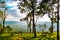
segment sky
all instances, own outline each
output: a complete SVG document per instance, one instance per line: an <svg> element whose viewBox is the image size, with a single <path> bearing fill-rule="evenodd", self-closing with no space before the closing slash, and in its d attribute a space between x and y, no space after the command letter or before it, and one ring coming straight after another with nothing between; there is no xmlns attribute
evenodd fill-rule
<svg viewBox="0 0 60 40"><path fill-rule="evenodd" d="M6 7L9 9L7 11L8 15L6 19L6 21L20 21L20 19L26 17L26 14L22 14L20 13L18 8L17 5L17 4L19 1L6 0L5 0L6 2ZM50 19L47 14L45 15L41 18L37 21L46 21L50 22Z"/></svg>
<svg viewBox="0 0 60 40"><path fill-rule="evenodd" d="M6 0L6 7L9 9L7 11L8 15L6 19L6 21L18 21L22 18L26 16L26 15L20 13L18 8L17 5L17 3L20 1L15 2L17 1Z"/></svg>

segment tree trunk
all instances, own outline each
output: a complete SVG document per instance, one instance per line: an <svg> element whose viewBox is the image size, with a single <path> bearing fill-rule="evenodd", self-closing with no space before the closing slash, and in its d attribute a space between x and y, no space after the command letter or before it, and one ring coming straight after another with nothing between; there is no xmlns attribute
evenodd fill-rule
<svg viewBox="0 0 60 40"><path fill-rule="evenodd" d="M59 0L58 0L58 4L57 11L57 40L59 40Z"/></svg>
<svg viewBox="0 0 60 40"><path fill-rule="evenodd" d="M30 35L31 33L31 14L30 16Z"/></svg>
<svg viewBox="0 0 60 40"><path fill-rule="evenodd" d="M3 20L3 30L5 26L5 20Z"/></svg>
<svg viewBox="0 0 60 40"><path fill-rule="evenodd" d="M51 21L51 29L52 27L51 32L52 34L53 32L53 21Z"/></svg>
<svg viewBox="0 0 60 40"><path fill-rule="evenodd" d="M1 29L1 33L0 34L3 33L5 25L5 20L3 20L3 29Z"/></svg>
<svg viewBox="0 0 60 40"><path fill-rule="evenodd" d="M52 17L51 22L51 26L52 30L51 28L51 33L53 33L53 13L52 11Z"/></svg>
<svg viewBox="0 0 60 40"><path fill-rule="evenodd" d="M34 19L34 9L35 11L34 5L35 7L34 2L36 1L33 0L32 3L32 7L33 11L32 9L33 21L33 29L34 37L36 37L36 31Z"/></svg>
<svg viewBox="0 0 60 40"><path fill-rule="evenodd" d="M27 33L28 31L28 27L29 29L28 24L28 16L27 19Z"/></svg>

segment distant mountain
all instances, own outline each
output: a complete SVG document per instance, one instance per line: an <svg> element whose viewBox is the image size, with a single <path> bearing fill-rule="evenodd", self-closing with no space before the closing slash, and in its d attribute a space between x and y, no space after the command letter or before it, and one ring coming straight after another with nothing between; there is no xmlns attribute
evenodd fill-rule
<svg viewBox="0 0 60 40"><path fill-rule="evenodd" d="M7 25L10 25L12 29L15 31L25 31L26 32L27 31L27 23L25 21L6 21L5 24L7 26ZM48 29L51 26L51 22L37 22L37 24L41 24L41 25L46 24L48 26L46 30L48 31ZM57 27L56 27L57 26L55 22L54 25L55 27L54 27L54 31L56 31L57 30ZM40 31L39 27L36 27L36 29L37 31ZM60 24L60 23L59 23ZM60 25L59 26L60 26Z"/></svg>
<svg viewBox="0 0 60 40"><path fill-rule="evenodd" d="M23 22L19 21L21 22L15 21L6 21L5 23L6 27L8 25L10 25L13 30L16 31L26 31L26 27L27 29L26 24L27 26L26 22L22 21Z"/></svg>

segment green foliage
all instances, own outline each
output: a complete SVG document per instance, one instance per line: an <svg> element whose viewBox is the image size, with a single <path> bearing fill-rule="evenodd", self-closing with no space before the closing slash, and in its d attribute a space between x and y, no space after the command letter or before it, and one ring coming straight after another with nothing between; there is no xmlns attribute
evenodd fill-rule
<svg viewBox="0 0 60 40"><path fill-rule="evenodd" d="M47 25L46 24L42 25L39 24L40 31L45 32L45 31L47 27Z"/></svg>
<svg viewBox="0 0 60 40"><path fill-rule="evenodd" d="M28 11L29 13L30 14L34 14L32 12L33 8L31 7L33 7L32 2L32 0L27 0L29 1L25 0L21 0L23 1L19 4L17 5L21 5L18 7L20 8L20 12L24 13L23 12L24 10L24 12ZM39 15L47 13L43 11L48 10L50 11L50 8L47 7L50 7L45 4L46 3L50 0L46 1L42 0L41 4L39 1L39 4L40 3L38 7L35 7L36 6L38 5L35 5L37 2L37 0L33 1L35 2L34 6L35 8L34 7L35 10L34 11L37 9L41 9L38 11L36 11L36 16L38 14ZM25 10L25 8L26 8L26 9ZM34 15L32 15L32 16L33 16Z"/></svg>
<svg viewBox="0 0 60 40"><path fill-rule="evenodd" d="M7 8L5 6L5 1L1 1L3 2L0 2L0 8L2 8L6 10L2 10L2 13L0 10L0 16L3 22L3 29L5 26L5 19L6 19L8 14L6 14L6 12Z"/></svg>
<svg viewBox="0 0 60 40"><path fill-rule="evenodd" d="M36 33L37 35L36 39L35 37L34 39L33 36L34 34L27 33L23 33L21 37L21 34L15 34L11 36L10 34L5 34L5 33L0 35L0 40L15 40L19 39L24 40L50 40L48 39L52 40L55 39L53 40L57 40L57 37L56 32L54 32L51 34L52 33L45 34L41 34L41 32L38 33L40 34Z"/></svg>
<svg viewBox="0 0 60 40"><path fill-rule="evenodd" d="M53 26L49 27L49 32L52 33L53 29L51 29L55 27L56 26Z"/></svg>
<svg viewBox="0 0 60 40"><path fill-rule="evenodd" d="M51 0L42 0L43 3L49 3L47 2Z"/></svg>
<svg viewBox="0 0 60 40"><path fill-rule="evenodd" d="M4 28L8 31L11 31L12 29L9 25Z"/></svg>
<svg viewBox="0 0 60 40"><path fill-rule="evenodd" d="M1 22L0 25L0 32L2 28Z"/></svg>
<svg viewBox="0 0 60 40"><path fill-rule="evenodd" d="M2 17L3 13L4 12L0 11L0 17Z"/></svg>

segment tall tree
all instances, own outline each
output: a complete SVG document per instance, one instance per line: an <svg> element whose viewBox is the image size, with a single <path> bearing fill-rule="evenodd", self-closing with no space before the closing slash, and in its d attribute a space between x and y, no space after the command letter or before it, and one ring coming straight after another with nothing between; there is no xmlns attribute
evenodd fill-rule
<svg viewBox="0 0 60 40"><path fill-rule="evenodd" d="M57 13L55 13L55 15L56 17L54 18L53 13L52 13L52 18L51 18L51 21L52 21L52 26L53 26L53 22L57 22L57 40L59 40L59 0L51 0L53 2L51 4L50 7L53 7L51 5L53 5L54 6L55 3L57 5L57 8L56 9L57 9ZM52 27L52 30L53 30L53 27ZM45 0L46 1L46 0ZM53 32L53 31L52 32Z"/></svg>
<svg viewBox="0 0 60 40"><path fill-rule="evenodd" d="M3 23L3 29L5 26L5 20L7 16L6 11L7 10L5 6L5 1L1 1L0 4L1 5L0 8L3 8L1 9L2 13L1 11L1 16Z"/></svg>
<svg viewBox="0 0 60 40"><path fill-rule="evenodd" d="M42 0L42 2L41 2L39 7L37 7L41 9L40 12L42 9L43 14L46 14L47 12L49 19L50 17L52 29L51 33L53 33L53 22L55 18L54 17L54 12L53 14L54 9L53 5L54 7L57 2L57 0ZM51 15L50 16L50 14L51 14ZM55 13L55 15L56 15L56 14Z"/></svg>
<svg viewBox="0 0 60 40"><path fill-rule="evenodd" d="M39 0L21 0L19 4L21 5L18 5L19 9L21 9L21 12L26 12L27 10L27 12L32 14L33 20L32 19L33 23L33 32L35 35L33 36L36 36L36 31L35 24L34 20L35 21L34 19L35 15L40 16L41 15L42 16L47 13L51 12L53 10L52 5L53 4L57 3L56 2L56 0L43 0L39 2L40 4L36 5L38 2L37 1ZM37 10L39 11L36 11ZM53 29L53 28L52 27L52 29Z"/></svg>
<svg viewBox="0 0 60 40"><path fill-rule="evenodd" d="M34 37L36 37L36 30L34 20L35 22L34 17L35 11L34 13L35 9L36 4L35 6L36 3L36 0L22 0L19 6L19 10L20 8L22 13L22 11L25 12L25 9L27 12L28 9L28 14L29 14L33 15L29 17L34 18L32 19L33 23L32 21L33 25L33 29ZM27 8L27 10L26 9Z"/></svg>
<svg viewBox="0 0 60 40"><path fill-rule="evenodd" d="M41 8L37 8L38 4L37 6L38 1L37 3L38 0L21 0L18 6L20 10L21 9L20 13L21 12L26 12L26 11L30 14L32 15L33 21L32 19L33 23L32 21L33 25L33 29L34 37L36 37L36 33L35 22L34 18L36 13L39 15L43 14L44 10L40 9L42 8L40 5ZM36 12L37 9L41 10L38 12ZM41 5L43 5L42 3ZM40 3L40 2L39 1L39 3ZM44 12L44 14L45 14L45 13Z"/></svg>
<svg viewBox="0 0 60 40"><path fill-rule="evenodd" d="M59 0L56 2L58 3L57 10L57 40L59 40Z"/></svg>

